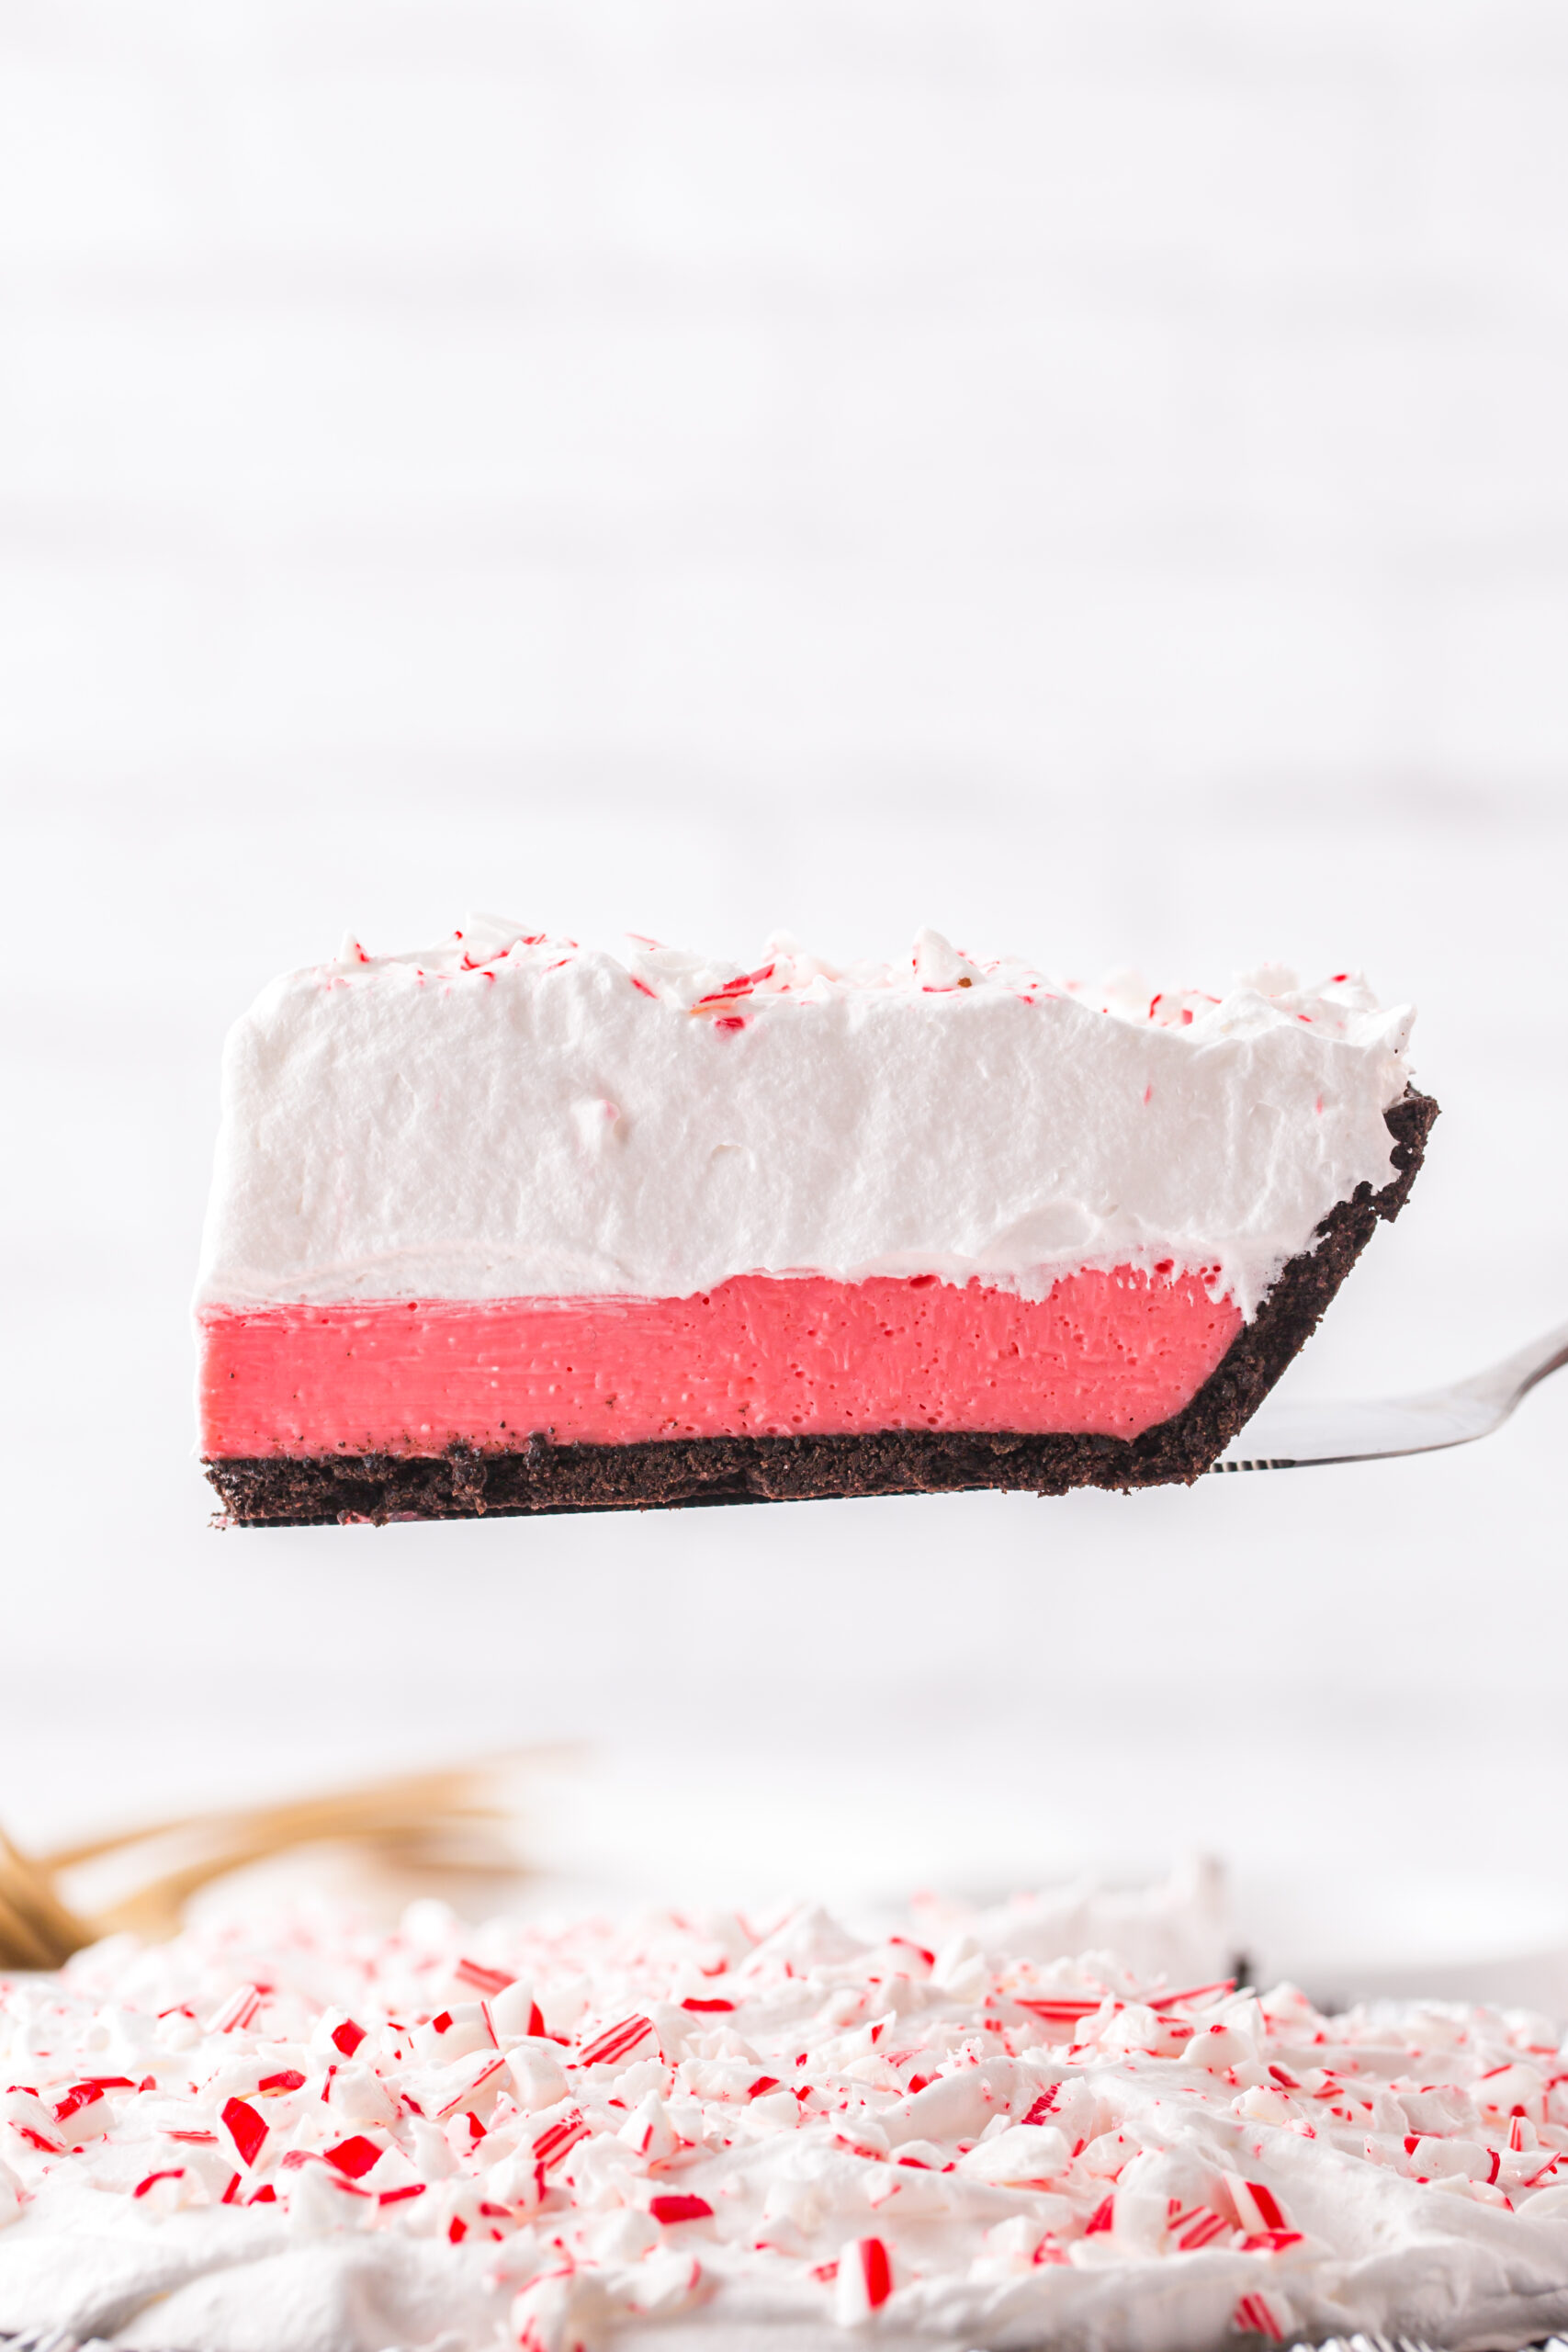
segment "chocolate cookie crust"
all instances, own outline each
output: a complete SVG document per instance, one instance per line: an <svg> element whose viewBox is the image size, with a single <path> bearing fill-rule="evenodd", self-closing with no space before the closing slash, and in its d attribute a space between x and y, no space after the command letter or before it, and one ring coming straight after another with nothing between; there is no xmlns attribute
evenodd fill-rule
<svg viewBox="0 0 1568 2352"><path fill-rule="evenodd" d="M1380 1192L1364 1183L1320 1224L1314 1247L1290 1260L1252 1322L1243 1328L1213 1374L1182 1411L1132 1440L1086 1434L1021 1434L903 1430L853 1435L701 1439L557 1446L541 1435L507 1453L454 1448L437 1457L382 1454L216 1459L204 1464L231 1525L297 1525L663 1508L995 1488L1054 1495L1089 1486L1119 1489L1194 1480L1211 1468L1312 1333L1380 1220L1393 1221L1408 1198L1438 1105L1429 1097L1409 1089L1384 1114L1393 1141L1393 1176Z"/></svg>

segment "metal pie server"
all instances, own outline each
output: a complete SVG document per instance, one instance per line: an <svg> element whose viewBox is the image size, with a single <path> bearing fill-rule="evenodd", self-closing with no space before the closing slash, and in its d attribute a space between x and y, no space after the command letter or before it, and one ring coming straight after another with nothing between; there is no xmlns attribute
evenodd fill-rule
<svg viewBox="0 0 1568 2352"><path fill-rule="evenodd" d="M1533 1387L1568 1362L1568 1325L1562 1325L1486 1370L1444 1387L1402 1397L1360 1401L1301 1402L1267 1399L1213 1466L1215 1472L1258 1471L1413 1454L1467 1443L1495 1431Z"/></svg>

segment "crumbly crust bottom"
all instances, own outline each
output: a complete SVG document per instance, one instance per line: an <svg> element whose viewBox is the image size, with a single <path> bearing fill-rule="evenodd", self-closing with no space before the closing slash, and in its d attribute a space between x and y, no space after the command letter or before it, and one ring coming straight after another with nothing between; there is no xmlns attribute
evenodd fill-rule
<svg viewBox="0 0 1568 2352"><path fill-rule="evenodd" d="M1365 1184L1323 1220L1313 1248L1290 1260L1252 1323L1244 1327L1212 1375L1180 1412L1133 1440L1082 1434L1022 1434L904 1430L841 1436L691 1439L613 1445L555 1445L542 1436L504 1453L454 1448L436 1457L385 1454L214 1459L203 1464L232 1525L303 1525L715 1505L994 1488L1054 1495L1089 1486L1125 1490L1162 1483L1191 1483L1210 1469L1309 1338L1380 1220L1393 1221L1409 1195L1438 1105L1428 1096L1411 1090L1387 1112L1395 1174L1380 1192Z"/></svg>

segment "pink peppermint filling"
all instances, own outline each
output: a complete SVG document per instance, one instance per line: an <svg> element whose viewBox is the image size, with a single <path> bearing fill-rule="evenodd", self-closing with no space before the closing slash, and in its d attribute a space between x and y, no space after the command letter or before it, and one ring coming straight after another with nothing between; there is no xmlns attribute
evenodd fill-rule
<svg viewBox="0 0 1568 2352"><path fill-rule="evenodd" d="M851 1434L898 1429L1135 1436L1180 1411L1216 1367L1242 1325L1236 1306L1210 1296L1202 1276L1120 1269L1070 1273L1038 1300L976 1283L956 1286L930 1276L846 1281L748 1274L683 1298L571 1297L359 1302L203 1310L201 1321L201 1452L209 1458L353 1453L438 1454L453 1444L507 1451L543 1432L556 1442L624 1443L660 1439Z"/></svg>

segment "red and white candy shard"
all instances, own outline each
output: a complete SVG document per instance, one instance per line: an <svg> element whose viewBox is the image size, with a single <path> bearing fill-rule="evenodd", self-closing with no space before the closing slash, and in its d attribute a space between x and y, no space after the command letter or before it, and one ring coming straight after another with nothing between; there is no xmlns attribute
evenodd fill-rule
<svg viewBox="0 0 1568 2352"><path fill-rule="evenodd" d="M441 948L373 958L352 942L336 961L276 980L233 1029L225 1050L222 1121L199 1289L201 1452L209 1458L515 1449L546 1431L558 1442L851 1433L897 1428L1135 1435L1182 1408L1334 1204L1392 1173L1384 1111L1405 1089L1408 1010L1381 1011L1353 975L1304 989L1277 967L1235 982L1222 998L1124 979L1094 992L1010 960L974 960L924 932L907 966L835 969L780 941L750 970L635 941L624 960L490 918L472 918Z"/></svg>
<svg viewBox="0 0 1568 2352"><path fill-rule="evenodd" d="M241 2352L375 2352L383 2343L544 2351L660 2340L661 2328L830 2345L847 2329L905 2342L1191 2350L1242 2335L1283 2342L1361 2330L1436 2341L1525 2341L1568 2324L1568 2065L1556 2028L1529 2012L1421 2005L1323 2016L1289 1985L1258 1996L1219 1981L1139 1974L1106 1955L1042 1960L1041 1912L983 1914L932 1955L918 1930L865 1943L818 1913L472 1928L423 1904L390 1936L319 1912L259 1931L209 1928L148 1950L120 1939L81 1955L57 1976L0 1984L0 2326ZM1127 1928L1147 1952L1155 1905Z"/></svg>

